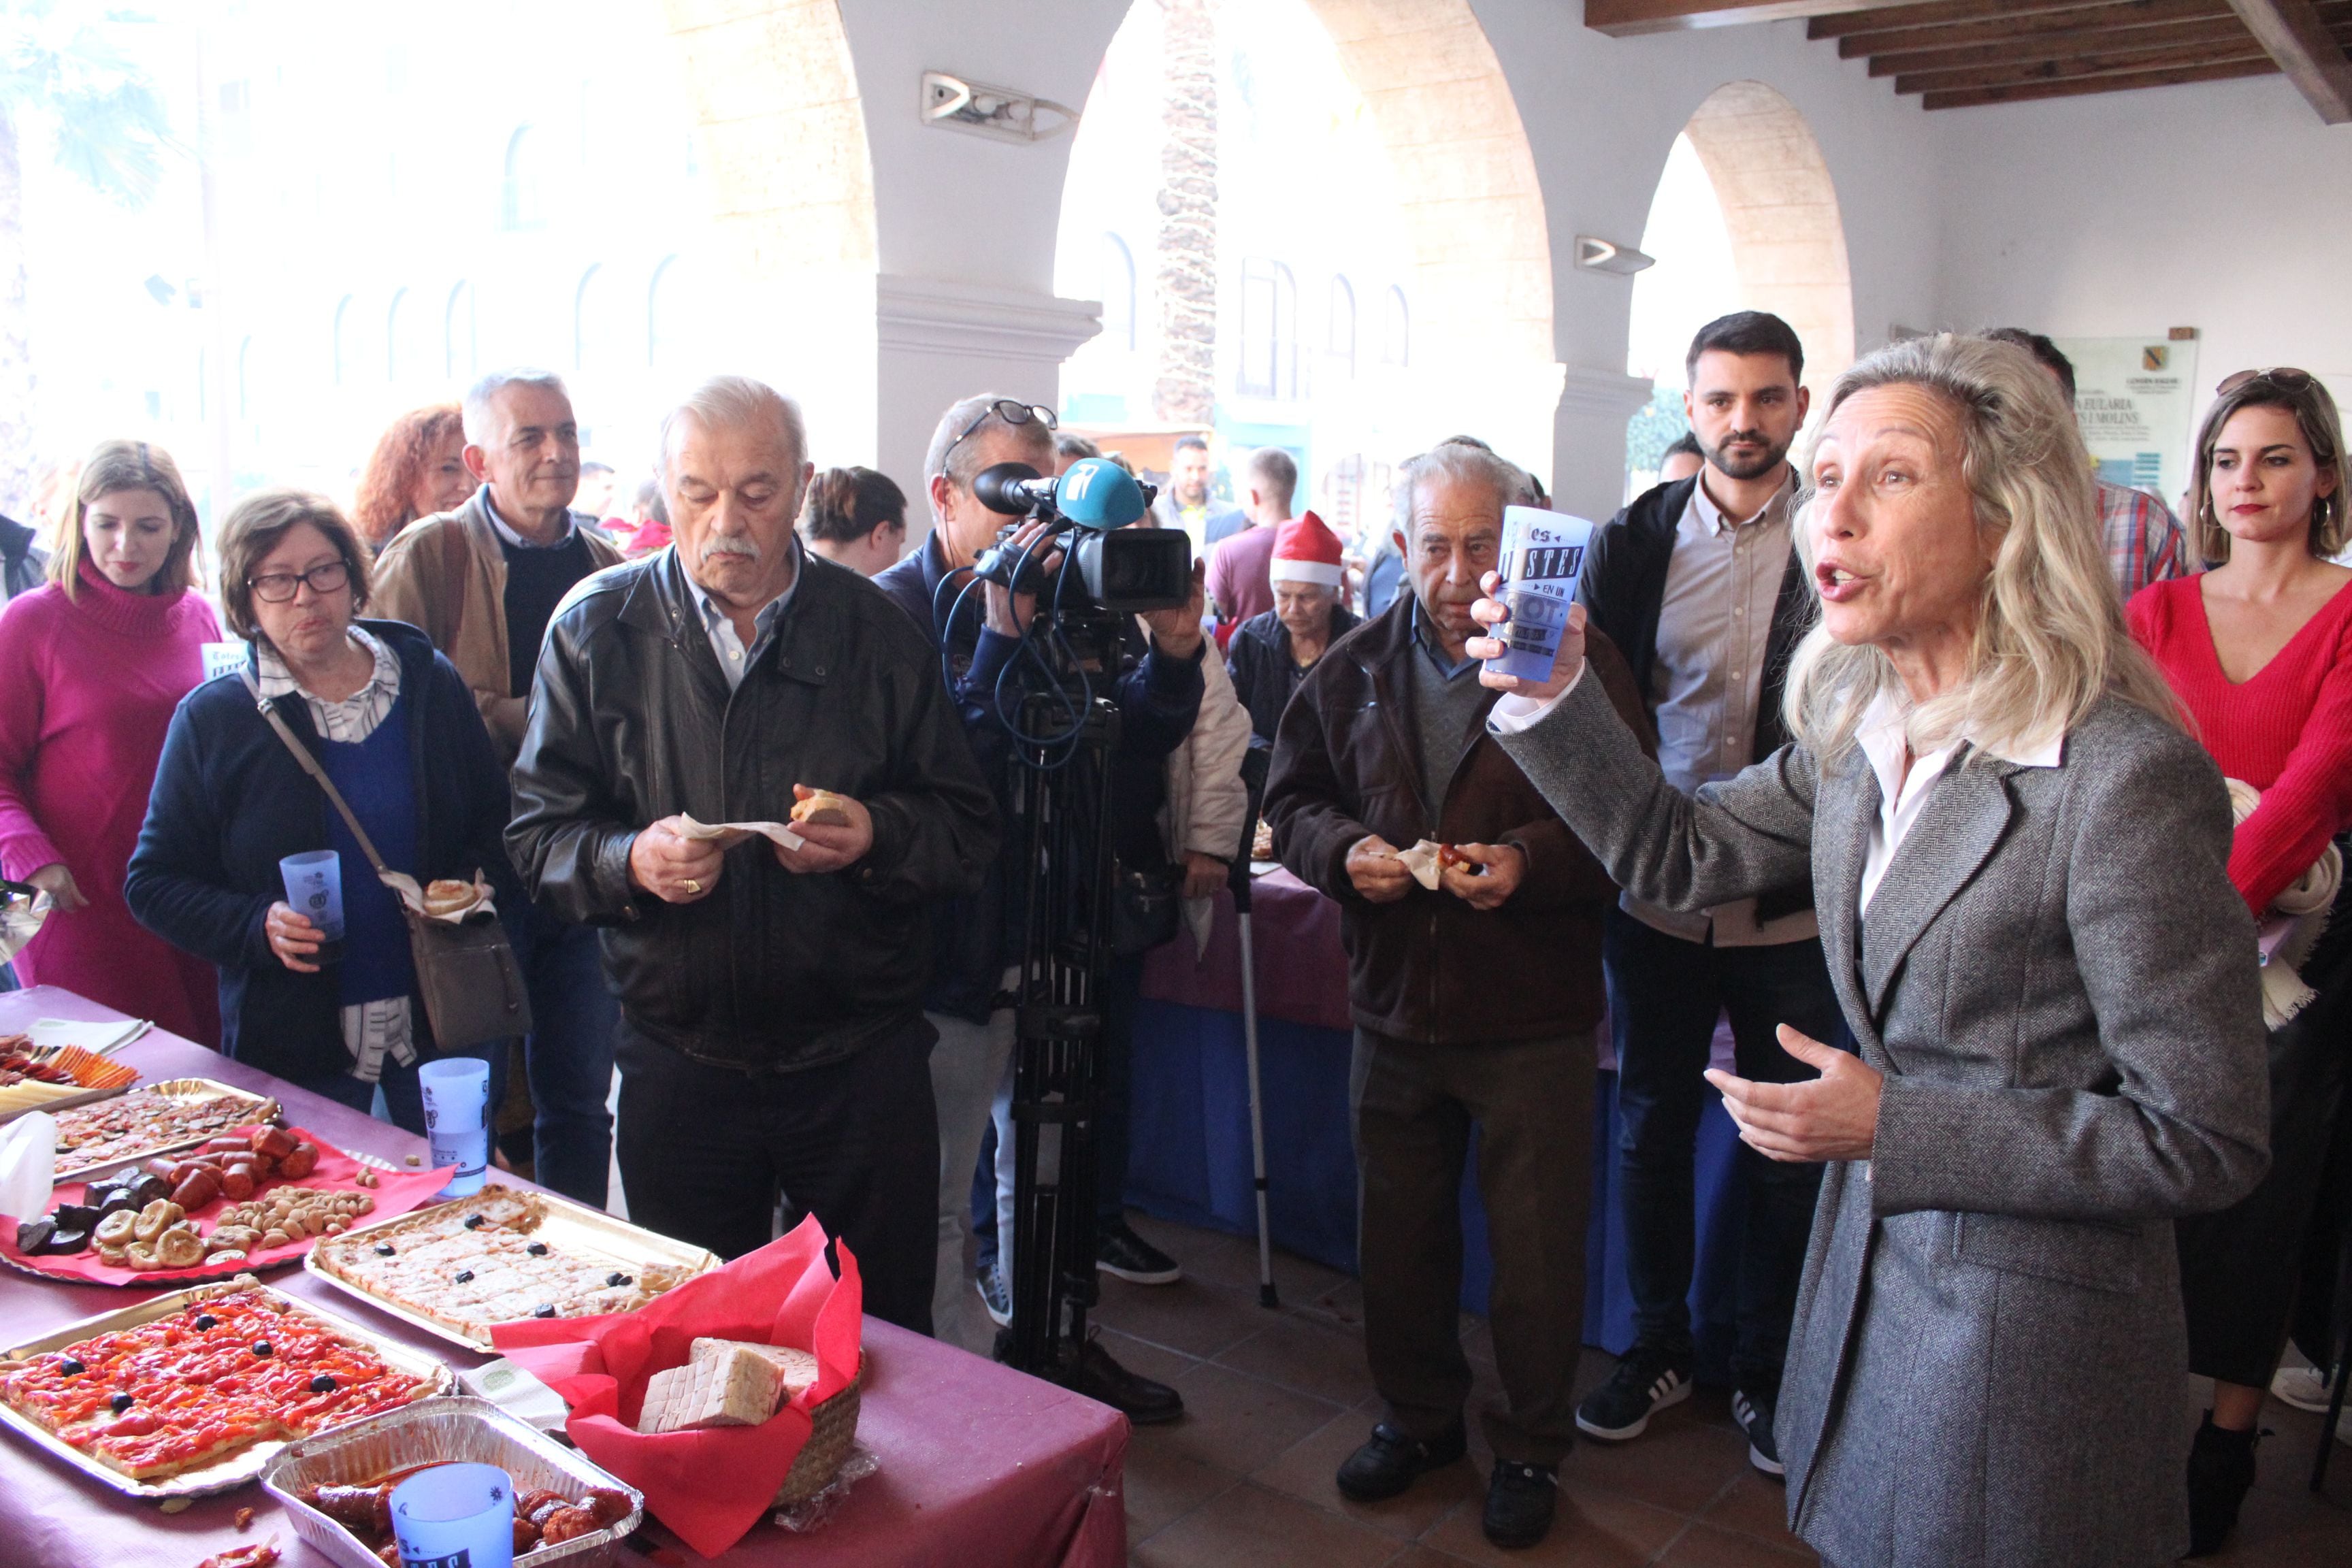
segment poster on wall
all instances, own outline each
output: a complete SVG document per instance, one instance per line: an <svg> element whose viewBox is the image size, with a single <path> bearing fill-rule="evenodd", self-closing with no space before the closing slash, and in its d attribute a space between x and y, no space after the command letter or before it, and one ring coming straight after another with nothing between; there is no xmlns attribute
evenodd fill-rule
<svg viewBox="0 0 2352 1568"><path fill-rule="evenodd" d="M2103 480L2150 491L2176 509L2188 482L2193 431L2191 416L2197 403L2197 342L2152 334L2137 338L2058 339L2057 345L2074 364L2076 379L2075 411L2079 426Z"/></svg>

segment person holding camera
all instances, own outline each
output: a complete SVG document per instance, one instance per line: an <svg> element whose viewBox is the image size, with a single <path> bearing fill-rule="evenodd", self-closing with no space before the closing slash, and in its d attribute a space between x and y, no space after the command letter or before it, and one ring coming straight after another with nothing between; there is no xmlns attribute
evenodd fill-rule
<svg viewBox="0 0 2352 1568"><path fill-rule="evenodd" d="M1360 1181L1360 1255L1367 1355L1386 1410L1369 1439L1338 1470L1339 1489L1358 1501L1390 1498L1465 1453L1464 1414L1473 1378L1460 1343L1461 1184L1475 1124L1479 1177L1495 1263L1490 1318L1506 1405L1483 1421L1496 1460L1482 1523L1496 1545L1530 1547L1548 1532L1555 1510L1559 1466L1574 1442L1596 1064L1593 1030L1602 1015L1601 923L1617 889L1484 726L1496 700L1465 651L1481 574L1496 569L1504 507L1517 500L1525 476L1487 450L1448 443L1402 466L1395 490L1395 536L1410 591L1314 666L1280 718L1265 806L1278 859L1299 878L1340 903L1356 1036L1349 1086ZM1648 721L1622 658L1596 637L1593 668L1626 725L1646 733ZM1434 889L1421 884L1399 852L1429 838L1445 845Z"/></svg>
<svg viewBox="0 0 2352 1568"><path fill-rule="evenodd" d="M702 384L665 419L659 452L677 545L583 584L550 624L515 778L509 850L535 897L558 918L602 925L604 968L620 1002L618 1155L633 1220L732 1258L770 1241L780 1187L792 1221L811 1213L858 1257L869 1313L922 1333L930 1329L939 1142L927 1061L936 1037L922 1016L931 908L977 889L998 847L994 805L940 684L935 649L869 582L802 550L793 528L812 470L799 408L760 382L720 376ZM704 835L700 824L787 822L790 835L749 834L731 845Z"/></svg>

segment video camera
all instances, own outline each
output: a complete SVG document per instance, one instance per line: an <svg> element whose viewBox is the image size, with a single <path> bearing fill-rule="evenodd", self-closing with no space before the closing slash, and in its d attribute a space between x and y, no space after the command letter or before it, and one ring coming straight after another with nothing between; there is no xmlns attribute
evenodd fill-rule
<svg viewBox="0 0 2352 1568"><path fill-rule="evenodd" d="M1087 458L1057 478L1045 478L1026 464L1008 461L982 470L972 480L973 494L991 510L1015 517L1047 520L1078 570L1077 583L1089 603L1082 606L1067 602L1068 584L1055 584L1041 566L1053 546L1043 540L1017 552L1006 542L1012 529L974 566L979 578L1052 601L1062 611L1087 608L1127 615L1177 607L1189 603L1192 588L1191 539L1182 530L1129 527L1145 516L1156 492L1108 460Z"/></svg>

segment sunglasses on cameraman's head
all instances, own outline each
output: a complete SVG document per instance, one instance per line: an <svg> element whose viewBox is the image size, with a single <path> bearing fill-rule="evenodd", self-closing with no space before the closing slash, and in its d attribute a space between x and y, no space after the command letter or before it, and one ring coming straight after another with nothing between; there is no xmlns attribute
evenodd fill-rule
<svg viewBox="0 0 2352 1568"><path fill-rule="evenodd" d="M2217 386L2216 396L2228 395L2258 381L2265 383L2276 390L2284 393L2298 393L2309 388L2316 381L2311 373L2298 368L2284 366L2242 371L2224 378Z"/></svg>
<svg viewBox="0 0 2352 1568"><path fill-rule="evenodd" d="M961 442L974 434L992 416L999 418L1009 427L1017 427L1034 423L1041 425L1049 433L1057 428L1057 417L1052 410L1042 405L1025 405L1011 399L1000 399L990 404L955 438L941 456L943 468L947 458Z"/></svg>

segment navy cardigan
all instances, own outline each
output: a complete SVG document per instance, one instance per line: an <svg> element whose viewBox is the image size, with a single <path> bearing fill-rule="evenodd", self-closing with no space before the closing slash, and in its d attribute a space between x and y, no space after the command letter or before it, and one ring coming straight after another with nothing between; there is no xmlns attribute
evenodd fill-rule
<svg viewBox="0 0 2352 1568"><path fill-rule="evenodd" d="M131 911L148 930L218 967L224 1054L281 1078L310 1082L347 1069L352 1062L341 1035L339 978L331 969L308 974L288 970L269 948L264 929L268 910L285 896L278 862L287 855L328 847L326 797L262 716L241 679L227 674L200 685L183 700L170 724L143 827L123 888ZM507 915L520 912L524 896L502 846L509 805L509 784L468 688L422 632L401 622L362 621L398 656L419 822L420 863L426 879L487 874ZM303 700L273 704L292 732L317 754L321 747ZM416 1043L429 1055L430 1029L421 1003L413 1009ZM362 866L344 868L344 875L373 875Z"/></svg>

